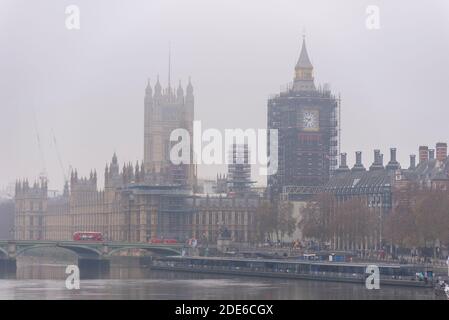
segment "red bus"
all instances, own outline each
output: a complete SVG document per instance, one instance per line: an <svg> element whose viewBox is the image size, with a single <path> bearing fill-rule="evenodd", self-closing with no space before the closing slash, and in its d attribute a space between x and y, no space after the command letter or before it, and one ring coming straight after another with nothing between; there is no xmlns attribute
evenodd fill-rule
<svg viewBox="0 0 449 320"><path fill-rule="evenodd" d="M175 244L179 242L175 239L164 239L163 242L165 244Z"/></svg>
<svg viewBox="0 0 449 320"><path fill-rule="evenodd" d="M76 241L103 241L103 236L101 232L75 232L73 235L73 240Z"/></svg>
<svg viewBox="0 0 449 320"><path fill-rule="evenodd" d="M155 238L153 238L149 240L149 243L154 244L162 244L163 242L163 240L161 239Z"/></svg>

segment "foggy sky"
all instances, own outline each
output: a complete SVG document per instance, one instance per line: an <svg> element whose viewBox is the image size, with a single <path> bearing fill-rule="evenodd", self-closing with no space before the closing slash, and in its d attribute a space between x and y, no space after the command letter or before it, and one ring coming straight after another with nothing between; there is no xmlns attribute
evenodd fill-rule
<svg viewBox="0 0 449 320"><path fill-rule="evenodd" d="M408 167L408 154L417 152L419 144L434 146L438 141L449 142L449 104L447 95L449 80L449 0L416 1L297 1L240 1L181 0L177 1L47 0L0 0L0 189L17 178L29 178L31 182L46 168L51 189L62 189L64 178L53 140L53 131L56 138L65 174L71 165L82 175L88 175L92 168L98 169L101 186L104 167L115 150L121 163L143 159L143 98L147 77L154 85L158 73L164 87L167 83L168 43L172 48L172 82L177 85L180 79L184 87L191 75L195 96L195 119L203 121L203 128L266 128L267 98L293 79L294 66L298 57L304 28L310 57L314 66L316 84L328 82L335 93L340 93L342 101L342 151L347 152L349 165L353 164L355 150L362 150L365 167L373 161L372 149L379 148L384 154L384 162L389 160L389 146L398 148L398 159L404 167ZM72 4L78 5L81 12L81 29L69 31L65 27L65 7ZM365 26L367 5L379 5L381 30L368 30ZM214 177L217 171L224 172L224 167L201 167L200 177ZM38 147L36 132L41 137L42 155Z"/></svg>

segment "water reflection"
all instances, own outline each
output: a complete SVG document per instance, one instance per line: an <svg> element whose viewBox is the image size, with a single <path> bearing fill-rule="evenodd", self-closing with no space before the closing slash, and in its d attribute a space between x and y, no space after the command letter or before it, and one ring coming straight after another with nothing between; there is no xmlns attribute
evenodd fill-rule
<svg viewBox="0 0 449 320"><path fill-rule="evenodd" d="M81 290L66 290L65 285L65 269L68 263L73 265L74 261L67 261L63 263L52 261L44 261L25 259L18 262L16 280L0 279L0 299L207 299L211 300L230 299L240 300L251 299L436 299L432 289L381 286L381 290L367 290L363 285L312 281L223 276L161 271L152 271L145 267L141 267L139 260L112 262L107 279L81 280Z"/></svg>

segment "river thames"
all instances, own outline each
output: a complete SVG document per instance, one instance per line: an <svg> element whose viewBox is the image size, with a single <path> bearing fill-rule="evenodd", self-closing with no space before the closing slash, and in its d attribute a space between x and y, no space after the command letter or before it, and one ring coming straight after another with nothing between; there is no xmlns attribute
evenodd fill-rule
<svg viewBox="0 0 449 320"><path fill-rule="evenodd" d="M17 275L16 279L0 279L0 299L144 299L153 300L176 299L215 300L242 300L251 299L274 300L333 299L414 299L421 300L436 299L432 289L383 286L378 290L367 290L363 285L344 283L322 282L302 280L293 280L247 277L239 277L160 271L152 271L145 267L129 265L112 264L109 275L107 279L81 279L79 290L68 290L65 286L65 269L68 263L61 263L53 261L41 261L30 259L18 261Z"/></svg>

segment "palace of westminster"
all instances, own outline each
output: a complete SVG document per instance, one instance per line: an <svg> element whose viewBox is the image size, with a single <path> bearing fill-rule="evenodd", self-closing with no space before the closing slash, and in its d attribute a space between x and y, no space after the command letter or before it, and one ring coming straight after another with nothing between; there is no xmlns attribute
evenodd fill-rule
<svg viewBox="0 0 449 320"><path fill-rule="evenodd" d="M118 241L145 242L152 238L174 238L180 241L195 238L208 242L216 242L222 228L226 228L235 242L250 242L255 241L258 209L264 201L289 201L293 203L294 216L299 219L301 208L317 192L330 192L342 201L356 196L363 199L376 216L388 214L401 198L407 182L417 182L430 187L449 188L449 163L446 143L437 143L436 151L422 145L419 150L419 162L415 164L415 156L411 155L410 167L403 169L396 159L396 148L390 149L390 161L384 166L382 153L375 149L373 164L367 169L362 165L362 153L357 151L355 165L350 169L346 163L346 153L340 153L340 99L330 92L329 86L316 87L304 39L294 74L294 80L286 90L270 98L267 105L267 128L278 130L278 172L268 177L266 191L258 192L251 186L250 165L229 165L227 176L217 176L214 192L206 192L198 183L196 168L194 163L174 165L169 159L171 145L170 134L176 128L185 128L192 136L194 115L194 94L190 79L185 91L180 85L175 89L169 84L164 90L158 80L153 88L149 82L145 90L144 107L144 161L140 164L120 164L115 153L104 171L104 188L98 189L96 170L87 177L81 177L76 170L72 172L70 179L65 185L63 195L49 198L46 180L30 184L27 180L17 181L15 192L14 235L16 239L31 240L70 240L75 231L101 231L107 240ZM378 236L374 235L372 239L364 243L350 244L340 241L334 242L334 248L365 248L379 245ZM301 232L296 231L293 238L301 238Z"/></svg>

